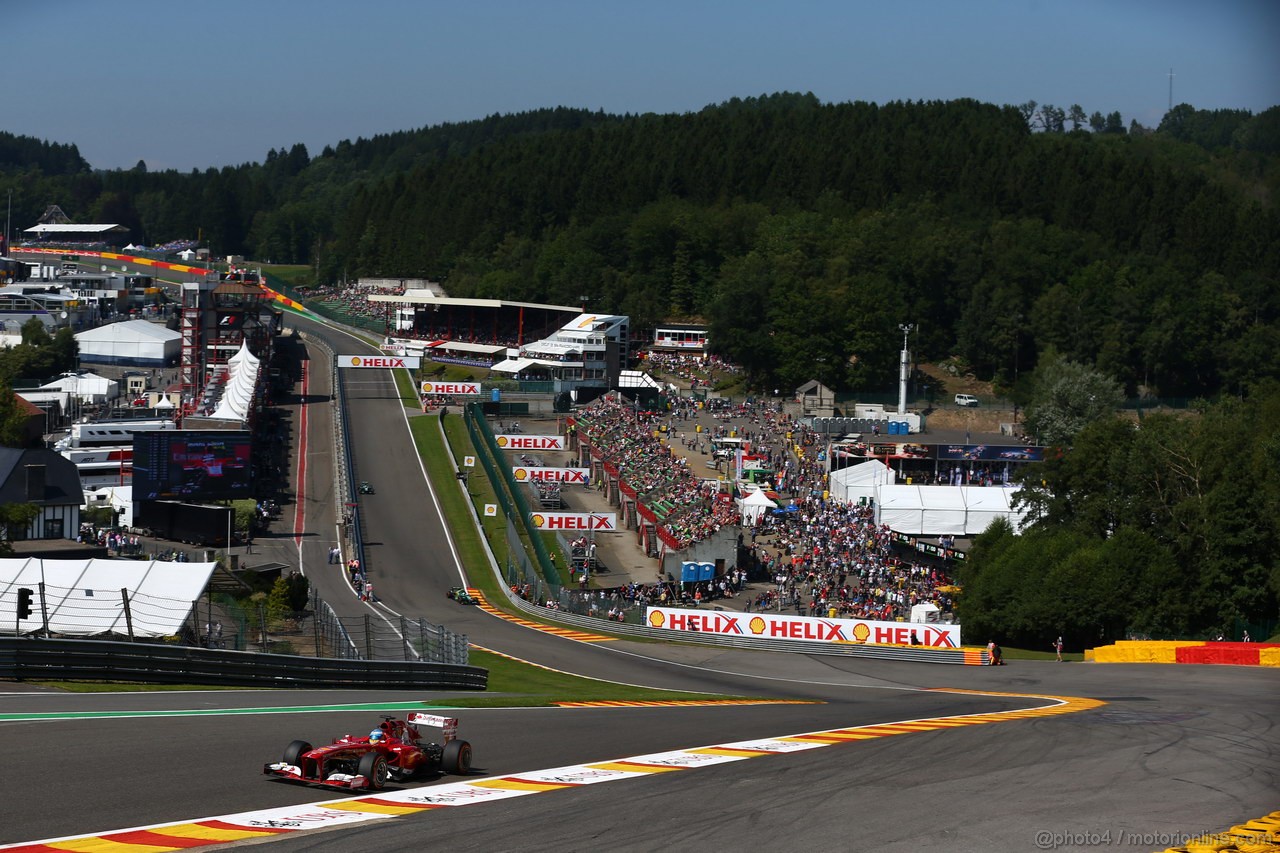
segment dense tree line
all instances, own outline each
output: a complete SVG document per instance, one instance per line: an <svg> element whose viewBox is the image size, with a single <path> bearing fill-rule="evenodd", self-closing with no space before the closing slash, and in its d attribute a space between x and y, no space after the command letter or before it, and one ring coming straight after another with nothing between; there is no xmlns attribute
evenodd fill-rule
<svg viewBox="0 0 1280 853"><path fill-rule="evenodd" d="M992 635L1013 644L1046 649L1051 639L1062 633L1076 649L1120 639L1131 633L1168 638L1239 636L1239 626L1252 625L1255 640L1275 630L1280 588L1280 483L1272 474L1280 465L1280 445L1275 426L1280 420L1280 382L1258 385L1249 405L1229 398L1187 415L1155 414L1135 422L1111 415L1095 418L1074 435L1070 450L1052 452L1025 473L1022 490L1033 524L1019 537L1003 521L978 537L960 577L964 589L958 610L973 641Z"/></svg>
<svg viewBox="0 0 1280 853"><path fill-rule="evenodd" d="M1280 107L1260 114L1175 107L1155 131L1124 125L1119 115L1034 104L1000 107L973 101L821 104L814 96L791 93L729 101L684 115L614 115L571 109L544 110L341 142L312 158L303 145L268 152L264 162L188 173L46 167L39 157L0 174L14 192L16 221L28 221L55 200L80 221L118 221L144 244L198 236L218 254L243 253L264 261L308 263L323 282L368 275L429 277L444 281L451 294L554 302L630 314L641 327L665 318L705 318L720 352L747 365L758 384L792 385L814 377L841 388L884 388L893 382L900 321L918 324L914 345L921 360L960 354L979 375L1012 387L1051 348L1067 359L1100 369L1133 393L1185 396L1242 393L1252 383L1277 375L1280 221L1275 207Z"/></svg>

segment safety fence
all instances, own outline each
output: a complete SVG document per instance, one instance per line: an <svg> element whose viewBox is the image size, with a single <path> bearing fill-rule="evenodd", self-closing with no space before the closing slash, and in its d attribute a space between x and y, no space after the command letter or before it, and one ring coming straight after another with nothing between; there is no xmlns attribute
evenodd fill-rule
<svg viewBox="0 0 1280 853"><path fill-rule="evenodd" d="M372 685L392 689L456 689L483 690L487 688L487 669L426 661L360 660L309 657L207 649L162 644L73 639L0 638L0 678L43 681L104 680L145 683L298 688L366 687Z"/></svg>
<svg viewBox="0 0 1280 853"><path fill-rule="evenodd" d="M503 514L509 519L518 518L533 551L533 558L547 583L553 586L559 586L559 577L539 530L533 525L531 512L524 493L513 477L510 464L504 457L484 416L482 406L471 402L464 407L463 416L472 444L479 460L495 490Z"/></svg>
<svg viewBox="0 0 1280 853"><path fill-rule="evenodd" d="M0 632L33 638L87 638L148 644L159 642L171 646L309 656L347 660L420 661L465 665L469 662L469 638L428 621L378 612L342 618L312 588L307 610L287 613L281 605L235 598L224 592L213 592L193 602L167 598L127 590L77 589L75 593L93 593L88 597L60 595L60 589L41 583L31 585L30 614L19 619L21 588L0 589ZM75 605L81 598L95 602L92 607ZM50 613L50 600L58 602L55 615Z"/></svg>

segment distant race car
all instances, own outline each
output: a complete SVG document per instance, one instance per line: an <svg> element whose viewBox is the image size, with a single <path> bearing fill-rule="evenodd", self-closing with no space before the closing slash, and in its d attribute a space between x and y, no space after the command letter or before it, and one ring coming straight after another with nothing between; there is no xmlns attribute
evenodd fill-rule
<svg viewBox="0 0 1280 853"><path fill-rule="evenodd" d="M447 593L448 597L462 604L478 604L478 599L472 595L465 587L453 587Z"/></svg>
<svg viewBox="0 0 1280 853"><path fill-rule="evenodd" d="M472 752L470 744L456 737L458 720L411 711L403 721L390 716L382 716L382 723L367 736L344 735L326 746L314 747L308 742L296 739L285 749L282 761L263 765L264 774L310 784L353 790L380 790L390 781L401 781L431 773L445 772L455 775L466 775L471 768ZM440 743L420 739L417 725L441 728L443 733Z"/></svg>

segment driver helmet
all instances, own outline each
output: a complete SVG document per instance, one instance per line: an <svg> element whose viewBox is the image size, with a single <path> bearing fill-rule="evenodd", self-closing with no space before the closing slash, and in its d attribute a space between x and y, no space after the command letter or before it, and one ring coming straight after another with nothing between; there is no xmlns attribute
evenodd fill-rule
<svg viewBox="0 0 1280 853"><path fill-rule="evenodd" d="M369 737L370 744L380 744L385 740L386 736L385 732L380 729L371 730Z"/></svg>

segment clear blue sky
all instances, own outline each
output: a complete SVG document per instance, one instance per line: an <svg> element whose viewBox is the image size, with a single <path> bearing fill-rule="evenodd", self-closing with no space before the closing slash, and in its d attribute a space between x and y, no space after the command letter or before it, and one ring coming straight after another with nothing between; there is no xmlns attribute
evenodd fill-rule
<svg viewBox="0 0 1280 853"><path fill-rule="evenodd" d="M547 107L566 106L615 112L687 112L729 99L785 91L811 92L825 102L971 98L996 104L1038 102L1110 113L1154 127L1167 109L1169 68L1174 69L1174 101L1204 109L1245 108L1256 113L1280 103L1280 0L790 0L783 2L668 0L449 0L112 0L48 0L42 3L6 2L0 10L6 90L1 130L76 145L93 167L203 168L263 160L268 149L304 143L312 155L344 139Z"/></svg>

